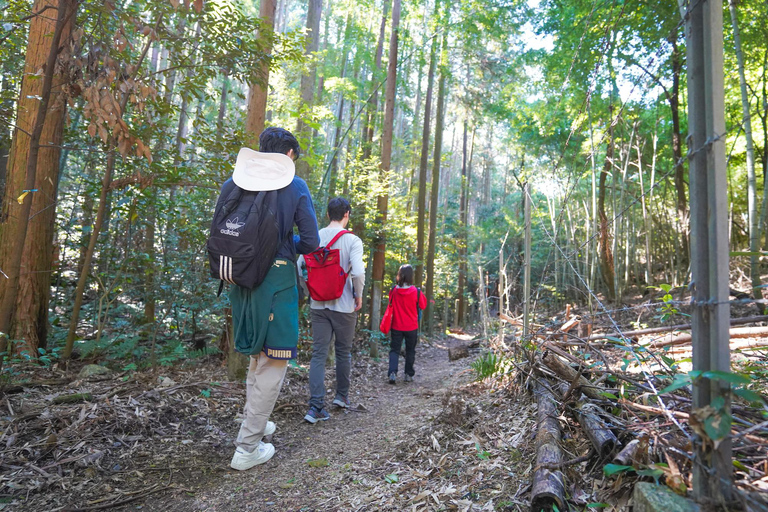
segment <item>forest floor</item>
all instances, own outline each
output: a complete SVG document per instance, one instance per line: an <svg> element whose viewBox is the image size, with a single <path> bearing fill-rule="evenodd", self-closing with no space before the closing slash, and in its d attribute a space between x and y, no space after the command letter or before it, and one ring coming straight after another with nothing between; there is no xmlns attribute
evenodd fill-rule
<svg viewBox="0 0 768 512"><path fill-rule="evenodd" d="M390 385L386 380L387 348L380 346L380 358L370 358L365 340L357 339L353 355L351 409L330 408L332 419L311 426L302 419L307 410L309 345L301 344L299 361L290 366L272 418L278 429L271 439L277 454L265 464L240 473L229 468L245 398L244 382L226 382L226 369L219 356L185 359L152 371L113 371L85 378L77 373L86 361L72 361L67 372L56 364L46 368L32 364L12 366L13 380L0 391L0 511L237 511L528 511L531 507L531 484L534 471L559 468L564 486L560 510L629 511L634 484L641 480L662 483L683 495L691 491L691 437L698 425L688 421L692 400L687 385L657 393L672 382L672 372L655 369L660 361L686 372L691 345L649 349L646 337L632 339L628 346L581 341L566 345L563 330L568 314L557 313L542 319L533 343L521 344L510 328L504 336L442 335L421 339L417 347L415 382ZM759 406L734 398L734 478L742 505L725 509L768 511L768 440L766 386L768 379L768 352L761 338L734 341L756 345L732 350L733 369L751 377L749 388L759 394ZM536 464L537 406L530 388L548 387L555 400L562 464ZM609 454L593 448L581 420L583 405L595 408L602 433L614 433L615 450ZM613 313L623 329L659 323L650 305ZM589 399L573 389L577 379L558 375L548 355L557 354L591 380L580 390L594 389ZM334 398L335 370L331 364L326 371L327 404ZM465 358L449 361L450 348L477 346ZM618 449L633 445L636 449L629 462L615 463ZM492 359L493 376L479 381L477 371ZM732 317L755 315L747 307L731 309ZM610 334L617 324L603 321L595 327ZM663 397L666 411L656 406L655 396ZM638 373L640 363L651 369L651 374ZM603 366L591 369L599 358Z"/></svg>
<svg viewBox="0 0 768 512"><path fill-rule="evenodd" d="M449 362L448 349L472 338L457 334L418 343L415 382L390 385L386 379L386 351L378 362L358 353L353 357L351 410L333 408L331 420L312 425L302 421L307 408L307 367L291 366L272 418L278 429L271 439L277 454L265 464L241 473L228 468L245 396L243 383L224 383L226 371L213 357L207 363L177 367L156 375L140 373L113 375L96 382L77 380L56 389L27 388L23 393L7 395L6 407L14 412L3 436L0 509L27 510L278 511L367 510L527 510L527 491L532 465L535 408L529 395L497 381L475 382L470 357ZM88 402L52 405L51 400L75 393L91 393ZM334 373L332 365L327 371L328 402L333 399Z"/></svg>

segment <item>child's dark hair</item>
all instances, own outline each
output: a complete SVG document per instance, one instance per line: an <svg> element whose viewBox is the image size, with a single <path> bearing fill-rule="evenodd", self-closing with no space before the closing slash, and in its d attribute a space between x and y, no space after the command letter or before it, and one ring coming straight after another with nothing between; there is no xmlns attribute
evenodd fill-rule
<svg viewBox="0 0 768 512"><path fill-rule="evenodd" d="M349 202L346 198L338 197L330 200L327 207L327 214L330 221L341 221L344 217L347 212L351 212L351 207Z"/></svg>
<svg viewBox="0 0 768 512"><path fill-rule="evenodd" d="M263 153L277 153L286 154L292 149L294 153L294 159L298 158L300 154L300 146L296 138L290 131L277 127L272 126L265 129L259 136L259 151Z"/></svg>
<svg viewBox="0 0 768 512"><path fill-rule="evenodd" d="M398 286L410 285L414 285L414 271L413 267L409 264L403 264L399 269L397 274L396 281Z"/></svg>

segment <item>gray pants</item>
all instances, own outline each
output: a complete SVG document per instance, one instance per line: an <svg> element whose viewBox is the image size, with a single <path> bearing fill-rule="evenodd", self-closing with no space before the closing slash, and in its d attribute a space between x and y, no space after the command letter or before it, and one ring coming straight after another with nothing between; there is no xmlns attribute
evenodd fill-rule
<svg viewBox="0 0 768 512"><path fill-rule="evenodd" d="M346 398L348 394L350 385L349 379L351 367L351 351L357 317L357 312L347 313L338 312L327 309L311 309L313 348L309 374L310 399L309 404L321 410L324 406L325 388L324 381L326 360L332 337L335 333L336 383L336 398Z"/></svg>

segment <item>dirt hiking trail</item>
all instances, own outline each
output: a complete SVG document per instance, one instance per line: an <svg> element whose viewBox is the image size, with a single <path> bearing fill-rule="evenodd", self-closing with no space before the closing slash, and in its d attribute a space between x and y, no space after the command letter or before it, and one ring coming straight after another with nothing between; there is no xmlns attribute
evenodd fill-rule
<svg viewBox="0 0 768 512"><path fill-rule="evenodd" d="M415 380L409 384L402 381L404 361L401 357L397 384L392 386L386 379L387 353L383 350L378 363L365 356L354 355L350 391L351 411L328 405L333 398L334 369L331 365L326 371L327 406L332 416L330 420L312 425L302 420L307 408L306 372L290 369L273 417L278 429L271 440L277 450L275 456L265 464L243 472L229 469L228 464L234 449L230 442L222 444L217 451L219 461L210 460L212 473L202 479L193 468L181 469L174 478L180 492L159 493L143 502L143 506L134 504L124 510L181 511L241 511L400 510L413 508L404 491L411 490L410 497L418 497L418 485L404 485L403 463L406 458L417 454L419 441L425 439L432 453L424 459L441 459L440 443L433 434L435 419L441 415L456 388L472 383L471 357L449 363L448 348L463 342L454 336L428 342L420 341L417 347ZM445 510L438 493L417 510ZM448 488L444 498L461 500L457 490ZM417 475L428 476L432 471L428 467L415 469ZM231 436L236 435L236 425L231 425Z"/></svg>

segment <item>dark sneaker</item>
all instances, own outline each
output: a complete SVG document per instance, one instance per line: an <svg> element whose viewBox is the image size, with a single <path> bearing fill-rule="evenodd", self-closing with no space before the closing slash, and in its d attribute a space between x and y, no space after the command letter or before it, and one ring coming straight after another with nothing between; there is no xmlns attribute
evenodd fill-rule
<svg viewBox="0 0 768 512"><path fill-rule="evenodd" d="M339 407L344 408L349 408L350 406L350 402L348 398L346 397L337 397L333 400L332 404Z"/></svg>
<svg viewBox="0 0 768 512"><path fill-rule="evenodd" d="M396 373L393 372L389 374L388 382L391 384L395 384L396 382Z"/></svg>
<svg viewBox="0 0 768 512"><path fill-rule="evenodd" d="M406 374L404 377L404 381L407 382L413 382L413 376Z"/></svg>
<svg viewBox="0 0 768 512"><path fill-rule="evenodd" d="M324 408L320 410L313 406L309 410L307 414L305 415L304 420L312 424L314 424L320 421L324 421L329 419L330 415Z"/></svg>

